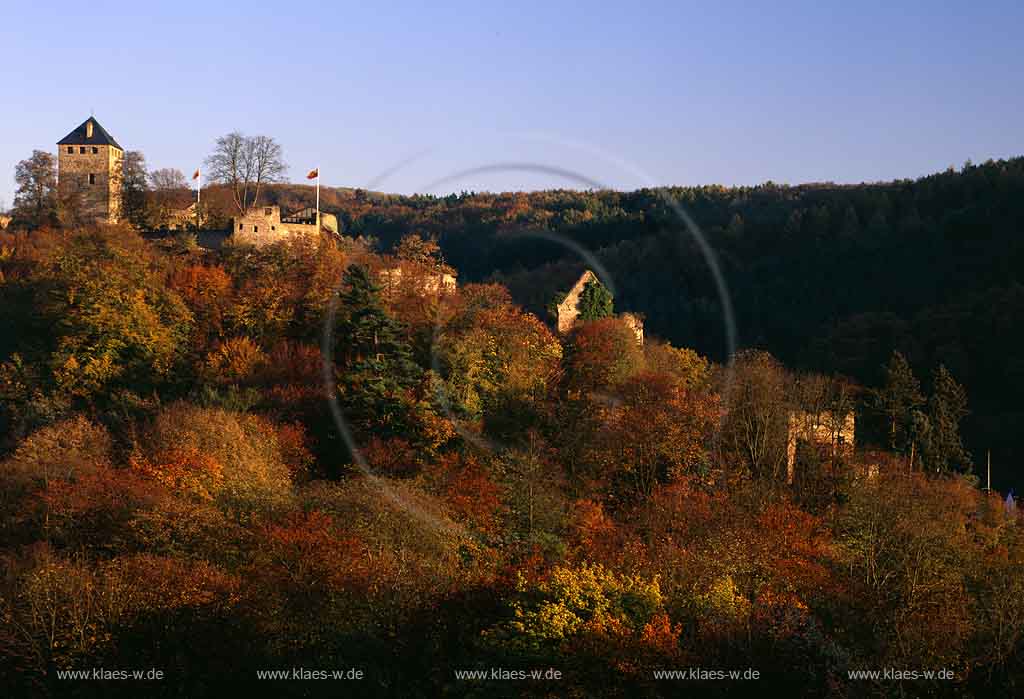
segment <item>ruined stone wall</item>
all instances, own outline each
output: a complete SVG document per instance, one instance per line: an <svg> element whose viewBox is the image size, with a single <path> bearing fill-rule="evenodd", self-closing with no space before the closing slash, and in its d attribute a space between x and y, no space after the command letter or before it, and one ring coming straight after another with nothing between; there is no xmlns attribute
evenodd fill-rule
<svg viewBox="0 0 1024 699"><path fill-rule="evenodd" d="M591 270L586 270L568 293L563 301L556 307L557 315L557 330L559 334L567 334L574 328L577 323L580 312L579 307L580 298L588 283L600 281ZM639 315L629 312L616 315L631 329L640 345L644 345L644 325L643 320Z"/></svg>
<svg viewBox="0 0 1024 699"><path fill-rule="evenodd" d="M855 415L851 412L843 416L837 416L828 411L817 414L795 411L790 414L787 439L787 482L793 483L797 448L798 442L802 441L827 447L832 455L848 455L853 453L855 432Z"/></svg>
<svg viewBox="0 0 1024 699"><path fill-rule="evenodd" d="M457 287L457 281L455 275L448 273L429 273L425 275L414 266L411 270L411 274L406 275L401 266L381 268L377 273L379 283L386 298L392 299L404 292L410 292L422 297L433 297L454 292Z"/></svg>
<svg viewBox="0 0 1024 699"><path fill-rule="evenodd" d="M192 203L188 207L171 210L162 216L164 223L163 227L169 230L183 230L194 228L197 224L197 207L196 203ZM205 206L198 216L198 225L201 229L209 221L209 214Z"/></svg>
<svg viewBox="0 0 1024 699"><path fill-rule="evenodd" d="M573 328L579 315L579 299L589 281L597 281L597 277L590 270L586 270L566 296L564 300L557 306L557 329L560 334L566 334Z"/></svg>

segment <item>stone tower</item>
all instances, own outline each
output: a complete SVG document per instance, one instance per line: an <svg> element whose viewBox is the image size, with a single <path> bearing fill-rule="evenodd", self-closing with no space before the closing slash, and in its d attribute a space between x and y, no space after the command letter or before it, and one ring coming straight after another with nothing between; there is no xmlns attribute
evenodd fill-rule
<svg viewBox="0 0 1024 699"><path fill-rule="evenodd" d="M113 223L119 220L121 213L121 193L124 165L124 150L94 118L91 117L58 142L58 186L62 215L78 221L101 221Z"/></svg>

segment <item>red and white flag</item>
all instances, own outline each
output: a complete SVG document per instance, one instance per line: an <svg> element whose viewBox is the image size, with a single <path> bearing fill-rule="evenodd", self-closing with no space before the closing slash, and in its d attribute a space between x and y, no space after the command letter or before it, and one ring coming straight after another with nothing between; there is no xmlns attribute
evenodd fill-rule
<svg viewBox="0 0 1024 699"><path fill-rule="evenodd" d="M310 180L318 178L319 174L318 168L311 170L307 175L307 179L311 179Z"/></svg>
<svg viewBox="0 0 1024 699"><path fill-rule="evenodd" d="M193 180L197 180L200 176L200 170L196 169L192 177Z"/></svg>

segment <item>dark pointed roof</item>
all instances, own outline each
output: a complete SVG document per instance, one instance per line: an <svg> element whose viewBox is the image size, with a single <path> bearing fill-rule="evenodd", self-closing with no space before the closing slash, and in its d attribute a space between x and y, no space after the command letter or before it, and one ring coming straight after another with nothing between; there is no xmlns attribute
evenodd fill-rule
<svg viewBox="0 0 1024 699"><path fill-rule="evenodd" d="M57 145L107 145L115 147L123 151L123 149L98 122L94 117L90 117L65 137L59 141ZM92 120L93 126L92 138L86 138L87 131L86 126Z"/></svg>

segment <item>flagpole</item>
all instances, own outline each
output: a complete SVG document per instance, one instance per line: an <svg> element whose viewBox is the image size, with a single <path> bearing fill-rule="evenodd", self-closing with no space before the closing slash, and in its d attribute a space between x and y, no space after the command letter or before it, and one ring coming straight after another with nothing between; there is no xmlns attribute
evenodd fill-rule
<svg viewBox="0 0 1024 699"><path fill-rule="evenodd" d="M198 178L197 196L196 217L196 230L198 231L200 227L201 213L201 192L202 182L201 167L197 168Z"/></svg>
<svg viewBox="0 0 1024 699"><path fill-rule="evenodd" d="M320 211L319 207L320 195L320 178L319 167L317 167L316 190L316 218L317 232L319 235L320 223Z"/></svg>

